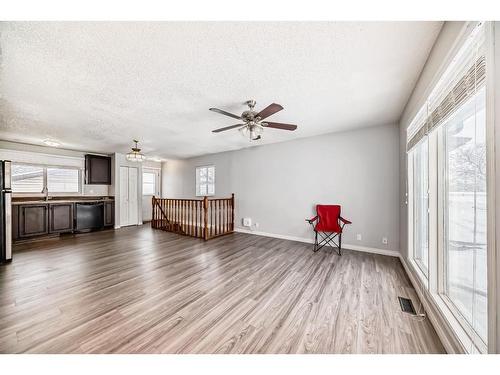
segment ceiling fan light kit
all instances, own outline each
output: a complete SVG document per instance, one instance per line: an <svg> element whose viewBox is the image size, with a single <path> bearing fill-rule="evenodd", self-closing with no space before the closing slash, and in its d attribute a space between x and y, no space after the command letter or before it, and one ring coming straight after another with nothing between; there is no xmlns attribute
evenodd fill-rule
<svg viewBox="0 0 500 375"><path fill-rule="evenodd" d="M297 126L289 124L270 122L261 122L266 118L282 110L282 106L276 103L271 104L259 112L253 111L256 104L256 100L249 100L244 103L250 108L245 111L239 116L217 108L210 108L211 111L230 117L244 121L243 123L229 126L212 131L216 133L232 129L237 128L244 137L249 138L250 141L262 139L260 138L265 128L272 128L292 131L296 130Z"/></svg>
<svg viewBox="0 0 500 375"><path fill-rule="evenodd" d="M137 140L133 140L134 144L135 142L135 147L131 147L132 151L126 154L126 158L128 161L135 162L142 162L146 159L145 155L141 153L141 149L139 148L138 147L138 142Z"/></svg>

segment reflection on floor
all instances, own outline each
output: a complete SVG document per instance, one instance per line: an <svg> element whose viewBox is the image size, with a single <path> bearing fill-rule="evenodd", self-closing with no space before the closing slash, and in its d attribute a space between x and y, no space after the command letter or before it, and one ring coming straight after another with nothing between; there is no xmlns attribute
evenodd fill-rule
<svg viewBox="0 0 500 375"><path fill-rule="evenodd" d="M398 259L346 250L340 258L327 249L314 254L308 244L238 233L205 242L200 240L151 229L145 225L44 241L16 246L12 264L0 267L0 352L75 353L409 353L440 353L445 351L428 320L421 322L400 311L397 296L410 296L418 306L414 291Z"/></svg>

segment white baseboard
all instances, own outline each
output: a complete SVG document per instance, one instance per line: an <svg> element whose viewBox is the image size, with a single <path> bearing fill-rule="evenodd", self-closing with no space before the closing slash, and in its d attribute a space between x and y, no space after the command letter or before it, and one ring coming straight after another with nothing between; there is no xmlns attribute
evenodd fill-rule
<svg viewBox="0 0 500 375"><path fill-rule="evenodd" d="M276 238L294 241L312 244L314 242L312 238L299 237L265 232L251 230L243 228L235 228L234 231L237 232ZM343 243L341 248L358 251L377 254L396 257L400 257L400 252L396 250L382 249L362 246L358 245L354 245Z"/></svg>

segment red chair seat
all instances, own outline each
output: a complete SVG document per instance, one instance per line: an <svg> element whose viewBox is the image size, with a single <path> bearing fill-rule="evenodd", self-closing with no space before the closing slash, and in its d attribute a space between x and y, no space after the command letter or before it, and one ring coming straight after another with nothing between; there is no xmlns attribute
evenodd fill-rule
<svg viewBox="0 0 500 375"><path fill-rule="evenodd" d="M339 221L341 206L339 205L317 205L316 209L318 217L318 222L315 227L315 231L341 233L342 229L339 223Z"/></svg>

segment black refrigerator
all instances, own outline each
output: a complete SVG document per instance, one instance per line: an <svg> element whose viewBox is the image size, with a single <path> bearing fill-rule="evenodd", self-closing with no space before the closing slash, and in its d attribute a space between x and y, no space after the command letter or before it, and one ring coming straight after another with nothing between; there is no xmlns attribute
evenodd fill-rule
<svg viewBox="0 0 500 375"><path fill-rule="evenodd" d="M12 218L11 195L12 194L11 187L11 161L0 161L0 233L1 237L0 248L0 263L7 262L12 260Z"/></svg>

